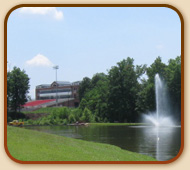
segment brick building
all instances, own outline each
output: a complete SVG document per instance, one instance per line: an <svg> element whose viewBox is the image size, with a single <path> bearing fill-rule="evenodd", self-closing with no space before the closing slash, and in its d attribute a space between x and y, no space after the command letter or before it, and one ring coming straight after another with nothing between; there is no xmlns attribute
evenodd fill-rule
<svg viewBox="0 0 190 170"><path fill-rule="evenodd" d="M80 83L80 81L75 82L71 83L66 81L55 81L51 84L44 84L36 86L36 100L42 100L57 99L58 106L59 106L78 107L79 103L79 98L78 91Z"/></svg>

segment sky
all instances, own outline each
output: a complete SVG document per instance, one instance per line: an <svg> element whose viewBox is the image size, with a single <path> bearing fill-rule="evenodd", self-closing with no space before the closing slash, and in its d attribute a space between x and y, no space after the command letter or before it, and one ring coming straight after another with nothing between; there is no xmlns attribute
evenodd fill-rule
<svg viewBox="0 0 190 170"><path fill-rule="evenodd" d="M109 69L128 57L134 58L134 65L147 64L149 67L159 55L162 59L162 62L168 64L168 60L175 58L181 54L181 23L178 14L170 8L162 7L72 7L23 7L15 10L10 14L7 25L7 67L8 71L12 70L14 66L18 67L26 72L30 79L30 86L29 95L35 100L35 86L42 84L51 84L56 78L56 73L52 66L58 65L57 76L57 81L80 81L85 77L91 78L94 74L103 72L107 74Z"/></svg>

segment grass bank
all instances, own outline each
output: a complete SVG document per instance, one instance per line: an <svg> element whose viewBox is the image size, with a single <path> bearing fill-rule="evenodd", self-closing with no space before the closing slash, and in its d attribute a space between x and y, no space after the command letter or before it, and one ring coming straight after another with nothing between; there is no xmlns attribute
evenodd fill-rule
<svg viewBox="0 0 190 170"><path fill-rule="evenodd" d="M57 111L61 108L59 107L47 107L45 108L41 108L34 111L23 111L24 114L33 113L54 113L52 112Z"/></svg>
<svg viewBox="0 0 190 170"><path fill-rule="evenodd" d="M15 158L19 160L26 161L155 161L155 159L151 157L128 151L120 149L120 148L112 145L106 144L102 144L93 142L89 142L81 140L64 137L35 131L20 128L16 127L11 127L7 126L7 143L8 149L11 155Z"/></svg>
<svg viewBox="0 0 190 170"><path fill-rule="evenodd" d="M91 123L89 124L94 125L107 126L134 126L147 125L146 123Z"/></svg>
<svg viewBox="0 0 190 170"><path fill-rule="evenodd" d="M24 120L25 124L30 125L66 125L71 123L80 122L95 122L96 116L87 108L86 107L83 111L79 108L74 108L62 107L56 108L56 107L54 108L42 108L37 110L33 112L25 112L26 117L28 117L29 118Z"/></svg>

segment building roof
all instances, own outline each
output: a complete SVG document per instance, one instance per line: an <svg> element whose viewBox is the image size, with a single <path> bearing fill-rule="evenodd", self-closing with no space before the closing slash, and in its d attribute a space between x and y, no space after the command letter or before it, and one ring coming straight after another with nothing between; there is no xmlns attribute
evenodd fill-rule
<svg viewBox="0 0 190 170"><path fill-rule="evenodd" d="M42 84L35 87L38 88L48 88L52 86L49 84Z"/></svg>
<svg viewBox="0 0 190 170"><path fill-rule="evenodd" d="M23 107L30 107L28 106L32 107L30 106L36 106L47 103L57 100L55 99L51 99L47 100L37 100L28 102L23 105Z"/></svg>
<svg viewBox="0 0 190 170"><path fill-rule="evenodd" d="M79 85L81 81L76 81L72 83L68 81L54 81L53 83L49 84L43 84L36 86L37 89L44 88L49 88L53 86L58 85L58 87L68 86L73 85Z"/></svg>
<svg viewBox="0 0 190 170"><path fill-rule="evenodd" d="M55 81L59 86L70 85L72 84L68 81Z"/></svg>
<svg viewBox="0 0 190 170"><path fill-rule="evenodd" d="M76 81L71 84L73 85L78 85L82 82L80 81Z"/></svg>

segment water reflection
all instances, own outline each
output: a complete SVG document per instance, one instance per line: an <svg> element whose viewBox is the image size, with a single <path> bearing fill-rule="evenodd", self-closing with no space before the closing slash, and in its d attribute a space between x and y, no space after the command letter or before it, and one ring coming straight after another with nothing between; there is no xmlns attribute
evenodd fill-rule
<svg viewBox="0 0 190 170"><path fill-rule="evenodd" d="M158 160L162 161L169 160L175 157L178 153L180 149L181 143L181 128L179 127L141 127L140 129L142 137L141 140L136 140L139 142L138 147L139 145L138 152L144 154L149 155L156 158ZM137 138L135 139L141 139L139 138L141 137Z"/></svg>
<svg viewBox="0 0 190 170"><path fill-rule="evenodd" d="M160 127L138 126L101 126L91 125L87 127L83 126L40 126L26 127L28 128L36 130L59 135L69 137L86 140L89 141L105 143L115 145L128 150L151 156L161 161L169 160L173 158L178 154L181 144L181 127Z"/></svg>

